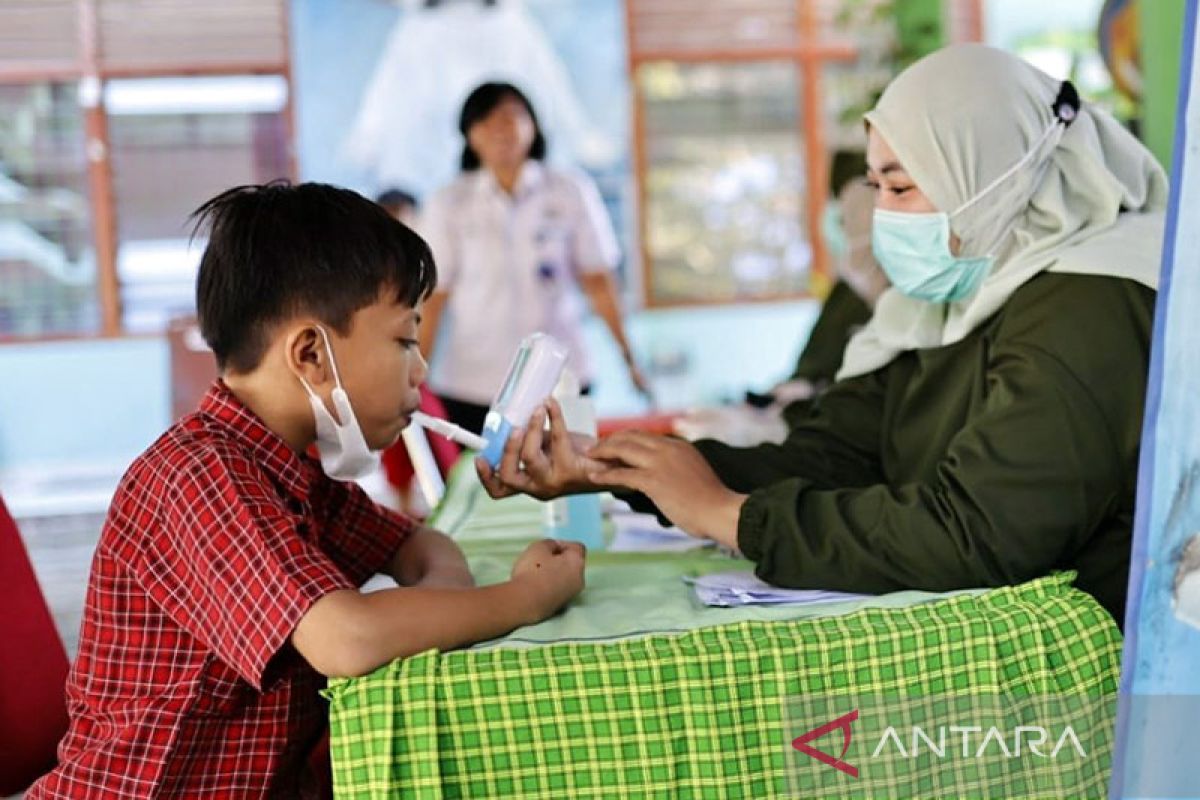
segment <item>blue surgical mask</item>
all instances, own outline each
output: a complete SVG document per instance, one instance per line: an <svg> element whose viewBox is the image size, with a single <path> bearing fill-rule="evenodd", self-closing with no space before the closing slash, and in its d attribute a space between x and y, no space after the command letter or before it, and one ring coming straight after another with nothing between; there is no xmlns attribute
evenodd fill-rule
<svg viewBox="0 0 1200 800"><path fill-rule="evenodd" d="M823 237L830 256L835 259L840 259L846 256L849 248L847 239L843 225L840 205L836 201L830 200L825 205L821 223Z"/></svg>
<svg viewBox="0 0 1200 800"><path fill-rule="evenodd" d="M875 256L894 287L907 296L937 303L963 300L973 295L979 288L995 260L990 256L964 258L953 255L950 245L950 216L944 212L926 213L905 213L876 209L873 216L872 235L872 248Z"/></svg>
<svg viewBox="0 0 1200 800"><path fill-rule="evenodd" d="M895 287L906 295L931 302L940 303L963 300L975 294L991 269L994 259L992 255L970 258L957 257L952 253L950 221L988 198L991 210L973 209L976 230L967 233L986 252L994 252L1009 232L1016 216L1028 203L1065 132L1080 112L1080 101L1075 88L1068 81L1063 83L1051 107L1055 118L1022 157L952 213L903 213L876 209L873 217L872 246L875 257Z"/></svg>

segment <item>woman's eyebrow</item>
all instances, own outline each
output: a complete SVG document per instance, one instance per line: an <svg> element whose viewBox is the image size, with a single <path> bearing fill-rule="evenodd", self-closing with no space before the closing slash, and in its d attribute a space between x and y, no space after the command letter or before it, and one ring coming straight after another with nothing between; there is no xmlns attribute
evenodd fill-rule
<svg viewBox="0 0 1200 800"><path fill-rule="evenodd" d="M889 161L883 165L877 170L868 165L866 171L868 175L874 174L883 175L896 172L906 172L905 168L897 161Z"/></svg>

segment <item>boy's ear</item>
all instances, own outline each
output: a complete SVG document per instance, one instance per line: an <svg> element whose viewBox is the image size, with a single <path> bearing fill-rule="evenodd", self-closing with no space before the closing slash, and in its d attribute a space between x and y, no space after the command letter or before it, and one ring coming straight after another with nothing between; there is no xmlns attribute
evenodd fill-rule
<svg viewBox="0 0 1200 800"><path fill-rule="evenodd" d="M317 388L332 378L324 342L316 326L311 324L294 328L285 338L285 356L288 368L296 375L303 378L312 388Z"/></svg>

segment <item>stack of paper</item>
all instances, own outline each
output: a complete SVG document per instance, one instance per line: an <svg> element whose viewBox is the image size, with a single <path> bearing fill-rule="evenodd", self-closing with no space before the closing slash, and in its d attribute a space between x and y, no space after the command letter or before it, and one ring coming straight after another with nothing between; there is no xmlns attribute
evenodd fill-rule
<svg viewBox="0 0 1200 800"><path fill-rule="evenodd" d="M672 552L685 551L712 545L711 541L693 537L677 527L662 527L655 515L615 510L610 514L615 528L614 537L608 549L615 552Z"/></svg>
<svg viewBox="0 0 1200 800"><path fill-rule="evenodd" d="M685 577L684 581L693 585L698 598L704 605L727 607L760 604L777 604L808 605L821 603L850 601L870 597L866 595L823 590L778 588L764 582L751 573L744 571L730 571L710 574L698 577Z"/></svg>

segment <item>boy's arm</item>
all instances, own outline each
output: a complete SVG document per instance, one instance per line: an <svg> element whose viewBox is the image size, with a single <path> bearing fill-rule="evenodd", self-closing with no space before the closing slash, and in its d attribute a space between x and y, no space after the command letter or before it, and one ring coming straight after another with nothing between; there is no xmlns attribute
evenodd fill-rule
<svg viewBox="0 0 1200 800"><path fill-rule="evenodd" d="M390 566L389 573L401 586L422 587L468 588L474 586L475 582L462 551L447 535L426 526L417 526L413 533L408 536L397 549Z"/></svg>
<svg viewBox="0 0 1200 800"><path fill-rule="evenodd" d="M584 549L579 544L542 540L530 545L515 563L510 581L482 588L401 587L363 594L353 590L332 591L314 602L300 620L292 635L292 645L317 671L331 678L364 675L391 661L433 649L447 650L500 636L519 626L536 622L556 612L583 588Z"/></svg>
<svg viewBox="0 0 1200 800"><path fill-rule="evenodd" d="M314 669L328 677L347 677L367 674L390 661L433 649L448 650L500 636L519 626L536 621L532 598L514 581L478 589L404 587L367 593L350 590L335 591L316 601L298 624L291 638L294 647Z"/></svg>

